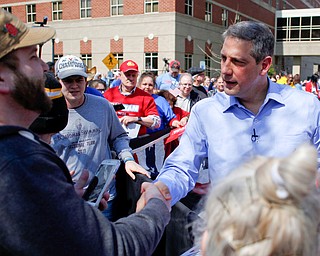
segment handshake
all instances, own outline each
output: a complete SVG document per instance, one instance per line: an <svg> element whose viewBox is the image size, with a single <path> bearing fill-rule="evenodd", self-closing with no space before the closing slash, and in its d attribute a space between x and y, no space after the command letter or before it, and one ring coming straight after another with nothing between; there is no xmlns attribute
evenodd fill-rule
<svg viewBox="0 0 320 256"><path fill-rule="evenodd" d="M167 186L161 181L157 181L156 183L143 182L141 186L141 194L140 198L137 203L136 212L138 212L142 210L151 198L157 198L161 200L167 207L170 212L171 210L171 195L169 190ZM75 183L74 188L79 197L82 197L85 191L85 187L88 181L89 177L89 172L85 169L81 174L79 180ZM98 208L101 210L105 210L107 207L107 202L109 198L109 193L105 192ZM71 176L74 172L70 172Z"/></svg>
<svg viewBox="0 0 320 256"><path fill-rule="evenodd" d="M150 199L155 198L157 198L164 202L170 212L171 210L171 195L168 188L163 182L159 181L155 182L157 183L144 182L141 186L141 194L140 198L137 203L136 212L138 212L143 209Z"/></svg>

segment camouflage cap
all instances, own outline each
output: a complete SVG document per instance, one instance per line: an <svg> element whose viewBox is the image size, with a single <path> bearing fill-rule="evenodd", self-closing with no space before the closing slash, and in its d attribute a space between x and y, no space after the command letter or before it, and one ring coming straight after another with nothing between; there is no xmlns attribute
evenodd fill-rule
<svg viewBox="0 0 320 256"><path fill-rule="evenodd" d="M29 27L16 17L10 13L0 9L0 59L7 54L16 49L29 46L35 45L42 44L46 42L52 38L55 34L55 29L48 27Z"/></svg>

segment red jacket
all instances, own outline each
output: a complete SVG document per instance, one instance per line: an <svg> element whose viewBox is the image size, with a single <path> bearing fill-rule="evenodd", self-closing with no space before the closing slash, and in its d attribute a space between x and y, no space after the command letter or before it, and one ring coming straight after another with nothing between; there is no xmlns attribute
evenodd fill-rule
<svg viewBox="0 0 320 256"><path fill-rule="evenodd" d="M311 81L310 81L306 83L305 87L305 91L310 92L312 93L312 89L314 85L313 85ZM318 96L319 98L319 90L317 85L316 83L315 89L316 93Z"/></svg>
<svg viewBox="0 0 320 256"><path fill-rule="evenodd" d="M134 93L126 96L120 93L119 87L109 88L104 94L104 96L111 104L118 104L120 103L124 105L125 109L117 111L116 112L119 118L125 116L144 117L150 115L155 115L159 116L156 106L155 102L152 96L144 91L138 88L135 89ZM139 132L139 136L146 134L146 127L142 125Z"/></svg>

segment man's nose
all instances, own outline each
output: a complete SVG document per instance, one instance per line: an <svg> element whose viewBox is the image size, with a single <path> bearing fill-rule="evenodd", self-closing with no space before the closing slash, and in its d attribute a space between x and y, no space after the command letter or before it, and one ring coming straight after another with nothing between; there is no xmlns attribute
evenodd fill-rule
<svg viewBox="0 0 320 256"><path fill-rule="evenodd" d="M227 61L221 62L221 73L225 75L229 75L232 74L231 63L229 60L225 60Z"/></svg>

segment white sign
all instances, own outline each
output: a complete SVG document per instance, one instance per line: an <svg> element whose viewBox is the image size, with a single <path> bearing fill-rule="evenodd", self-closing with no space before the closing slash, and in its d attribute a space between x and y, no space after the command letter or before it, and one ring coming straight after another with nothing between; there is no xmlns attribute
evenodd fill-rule
<svg viewBox="0 0 320 256"><path fill-rule="evenodd" d="M205 61L200 61L200 66L199 67L205 70L206 68Z"/></svg>

